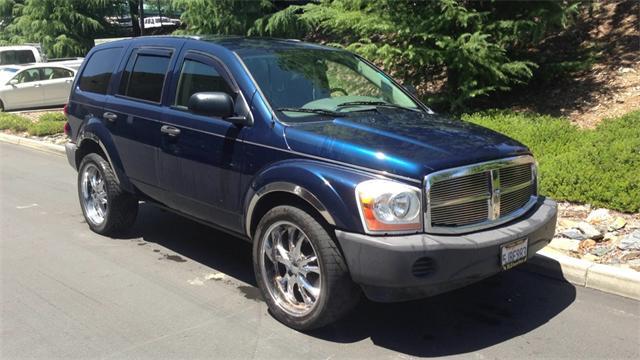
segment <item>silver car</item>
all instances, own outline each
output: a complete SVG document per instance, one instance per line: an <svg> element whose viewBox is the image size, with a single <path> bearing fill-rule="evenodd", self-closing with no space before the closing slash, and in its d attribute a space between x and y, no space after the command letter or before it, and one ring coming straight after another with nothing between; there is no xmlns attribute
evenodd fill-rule
<svg viewBox="0 0 640 360"><path fill-rule="evenodd" d="M0 67L0 111L13 110L28 108L48 107L62 105L66 103L76 74L76 70L65 66L55 65L48 63L38 63L40 64L18 65L12 65Z"/></svg>

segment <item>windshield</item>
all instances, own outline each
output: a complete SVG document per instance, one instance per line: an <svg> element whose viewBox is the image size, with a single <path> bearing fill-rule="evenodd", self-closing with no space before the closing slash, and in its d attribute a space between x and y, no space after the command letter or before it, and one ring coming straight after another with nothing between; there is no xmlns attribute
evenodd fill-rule
<svg viewBox="0 0 640 360"><path fill-rule="evenodd" d="M13 78L13 76L17 73L18 69L17 68L1 67L0 68L0 85L5 85L9 80Z"/></svg>
<svg viewBox="0 0 640 360"><path fill-rule="evenodd" d="M338 113L346 113L380 107L410 110L422 109L383 73L369 65L353 54L343 51L307 49L286 49L271 53L253 54L241 57L272 107L286 116L288 121L305 121ZM300 108L305 111L294 111Z"/></svg>

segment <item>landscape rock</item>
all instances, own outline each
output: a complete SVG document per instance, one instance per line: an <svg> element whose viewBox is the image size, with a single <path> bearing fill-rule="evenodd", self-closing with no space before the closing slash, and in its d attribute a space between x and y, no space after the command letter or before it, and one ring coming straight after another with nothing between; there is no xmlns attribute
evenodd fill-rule
<svg viewBox="0 0 640 360"><path fill-rule="evenodd" d="M612 218L608 209L607 209L602 208L591 211L587 217L586 221L592 224L599 224L611 221L611 217Z"/></svg>
<svg viewBox="0 0 640 360"><path fill-rule="evenodd" d="M577 228L583 233L586 238L597 240L601 239L604 237L602 233L592 225L586 222L580 222L577 224Z"/></svg>
<svg viewBox="0 0 640 360"><path fill-rule="evenodd" d="M631 260L628 262L628 266L632 269L636 271L640 271L640 259L633 259L635 260Z"/></svg>
<svg viewBox="0 0 640 360"><path fill-rule="evenodd" d="M557 223L559 229L567 229L574 228L577 226L577 222L569 219L563 218L559 218L558 223L558 225Z"/></svg>
<svg viewBox="0 0 640 360"><path fill-rule="evenodd" d="M624 228L626 224L626 220L624 218L620 217L616 217L614 221L609 225L609 230L614 230L612 231L618 230Z"/></svg>
<svg viewBox="0 0 640 360"><path fill-rule="evenodd" d="M600 257L605 255L613 250L615 248L612 246L598 246L600 247L595 247L590 250L590 254Z"/></svg>
<svg viewBox="0 0 640 360"><path fill-rule="evenodd" d="M596 245L596 241L591 239L586 239L588 240L581 241L579 247L580 249L584 251L589 249L595 246Z"/></svg>
<svg viewBox="0 0 640 360"><path fill-rule="evenodd" d="M550 242L549 246L561 250L576 252L580 251L579 250L580 242L581 241L577 240L561 238L555 238Z"/></svg>
<svg viewBox="0 0 640 360"><path fill-rule="evenodd" d="M577 229L571 228L572 229L567 229L560 232L560 235L567 238L575 240L583 240L587 238L581 231Z"/></svg>
<svg viewBox="0 0 640 360"><path fill-rule="evenodd" d="M619 244L618 243L618 248L622 250L640 250L640 228L639 230L635 230L635 231L622 238Z"/></svg>

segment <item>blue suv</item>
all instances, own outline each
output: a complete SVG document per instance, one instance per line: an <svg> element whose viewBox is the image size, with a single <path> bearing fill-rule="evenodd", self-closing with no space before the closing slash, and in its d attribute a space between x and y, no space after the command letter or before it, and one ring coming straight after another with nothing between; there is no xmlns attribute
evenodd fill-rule
<svg viewBox="0 0 640 360"><path fill-rule="evenodd" d="M549 242L555 231L556 203L537 194L536 162L526 146L491 130L435 114L406 89L365 59L344 50L291 40L232 37L143 37L103 44L91 50L74 83L66 110L72 140L66 147L69 163L78 170L78 191L81 207L90 229L109 236L125 231L134 223L140 200L207 224L253 243L253 258L256 280L274 317L293 328L306 330L326 325L348 312L364 294L372 300L386 302L429 296L469 284L526 261Z"/></svg>

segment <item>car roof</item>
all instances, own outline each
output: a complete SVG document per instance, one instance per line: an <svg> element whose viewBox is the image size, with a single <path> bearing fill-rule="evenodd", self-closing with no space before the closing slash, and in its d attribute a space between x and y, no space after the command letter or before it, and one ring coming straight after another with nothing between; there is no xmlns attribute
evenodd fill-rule
<svg viewBox="0 0 640 360"><path fill-rule="evenodd" d="M4 65L1 67L8 67L15 68L19 71L26 69L35 68L40 68L51 67L62 68L76 72L74 69L67 66L61 65L54 63L48 63L44 62L46 63L36 63L18 64Z"/></svg>
<svg viewBox="0 0 640 360"><path fill-rule="evenodd" d="M104 48L124 42L148 39L186 39L192 41L202 41L214 44L236 53L242 56L258 54L265 54L280 50L295 49L309 49L335 51L343 51L343 50L332 47L302 41L294 39L289 39L262 37L256 37L212 35L161 35L159 36L145 36L114 41L101 44L100 47Z"/></svg>

